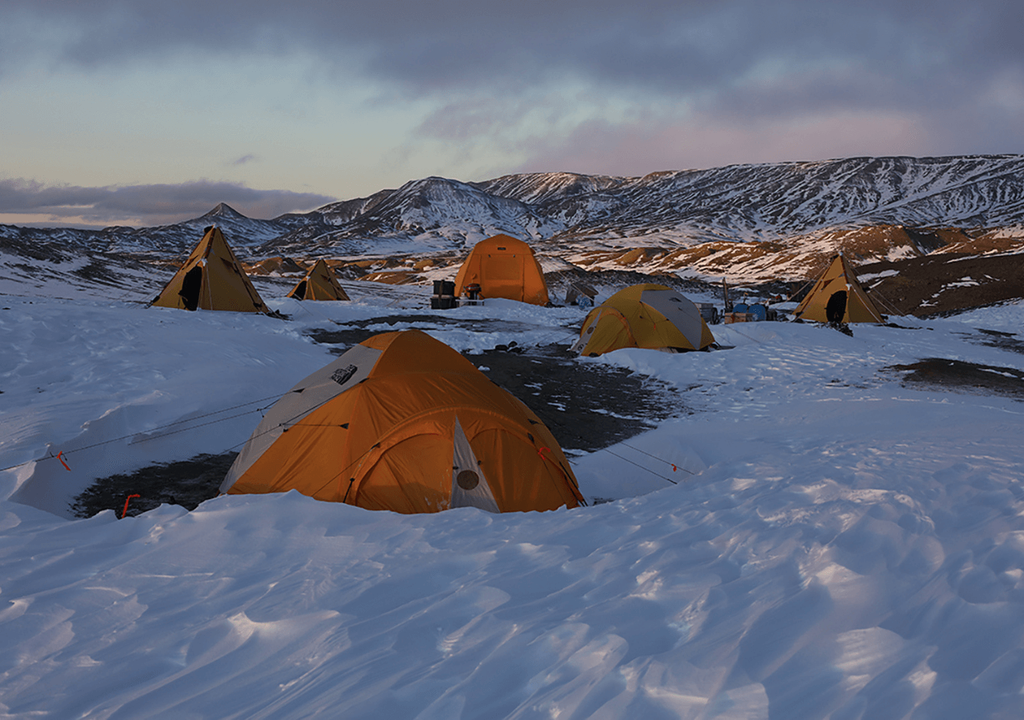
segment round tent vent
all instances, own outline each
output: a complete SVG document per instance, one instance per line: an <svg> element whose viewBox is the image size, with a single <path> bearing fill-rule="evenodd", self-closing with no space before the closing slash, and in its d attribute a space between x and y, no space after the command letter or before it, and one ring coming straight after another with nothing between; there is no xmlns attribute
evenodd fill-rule
<svg viewBox="0 0 1024 720"><path fill-rule="evenodd" d="M477 473L471 470L462 470L456 477L456 481L459 487L466 491L470 491L476 488L479 483L479 477Z"/></svg>

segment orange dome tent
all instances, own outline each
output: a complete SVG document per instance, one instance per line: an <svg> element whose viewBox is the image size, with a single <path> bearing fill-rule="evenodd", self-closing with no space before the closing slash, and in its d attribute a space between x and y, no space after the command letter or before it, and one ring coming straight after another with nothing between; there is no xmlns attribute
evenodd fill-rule
<svg viewBox="0 0 1024 720"><path fill-rule="evenodd" d="M338 282L333 272L323 259L319 259L306 275L292 290L287 297L304 300L338 301L350 299Z"/></svg>
<svg viewBox="0 0 1024 720"><path fill-rule="evenodd" d="M270 313L269 309L264 303L231 250L219 228L211 225L185 262L151 304L155 306L194 310L198 309Z"/></svg>
<svg viewBox="0 0 1024 720"><path fill-rule="evenodd" d="M579 338L571 349L584 355L594 356L622 348L631 347L677 351L702 349L714 342L714 337L694 303L669 287L656 284L639 284L620 290L589 312L583 323Z"/></svg>
<svg viewBox="0 0 1024 720"><path fill-rule="evenodd" d="M530 246L524 242L506 235L500 234L478 242L462 265L455 279L455 297L465 294L467 286L478 284L481 298L503 298L545 306L549 301L549 294L542 270Z"/></svg>
<svg viewBox="0 0 1024 720"><path fill-rule="evenodd" d="M550 431L525 405L496 385L459 353L419 330L379 334L350 349L338 359L301 381L270 409L232 465L220 489L230 494L283 492L294 489L313 498L402 513L434 512L450 508L471 506L494 512L548 510L585 504L569 464Z"/></svg>

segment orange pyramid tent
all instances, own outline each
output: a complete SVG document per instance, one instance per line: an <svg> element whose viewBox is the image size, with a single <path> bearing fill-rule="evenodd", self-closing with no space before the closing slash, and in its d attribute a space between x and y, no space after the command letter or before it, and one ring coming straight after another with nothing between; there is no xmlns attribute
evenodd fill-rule
<svg viewBox="0 0 1024 720"><path fill-rule="evenodd" d="M539 305L546 305L549 301L549 294L542 270L530 246L524 242L506 235L500 234L478 242L462 265L455 279L455 296L465 295L467 286L479 284L479 295L483 298L504 298Z"/></svg>
<svg viewBox="0 0 1024 720"><path fill-rule="evenodd" d="M303 300L337 301L350 299L338 282L333 272L323 259L319 259L306 275L292 290L287 297Z"/></svg>
<svg viewBox="0 0 1024 720"><path fill-rule="evenodd" d="M856 279L856 272L848 260L840 253L833 260L794 312L797 318L819 322L850 323L868 322L873 323L884 323L885 319Z"/></svg>
<svg viewBox="0 0 1024 720"><path fill-rule="evenodd" d="M714 337L694 303L668 286L656 284L639 284L622 289L590 311L584 321L579 338L571 349L584 355L594 356L622 348L632 347L673 351L695 350L702 349L714 342Z"/></svg>
<svg viewBox="0 0 1024 720"><path fill-rule="evenodd" d="M379 334L355 346L333 362L298 383L269 410L233 464L220 488L223 493L270 493L296 490L313 498L402 513L434 512L467 505L494 512L548 510L585 504L567 460L548 428L522 403L496 385L459 353L419 330Z"/></svg>
<svg viewBox="0 0 1024 720"><path fill-rule="evenodd" d="M207 228L203 237L186 261L151 304L155 306L194 310L199 309L270 313L230 248L219 228L212 226Z"/></svg>

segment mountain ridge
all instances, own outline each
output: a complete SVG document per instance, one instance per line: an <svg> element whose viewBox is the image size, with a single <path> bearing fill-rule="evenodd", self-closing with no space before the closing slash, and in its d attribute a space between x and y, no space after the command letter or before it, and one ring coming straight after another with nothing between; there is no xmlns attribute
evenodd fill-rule
<svg viewBox="0 0 1024 720"><path fill-rule="evenodd" d="M0 225L0 240L11 244L54 243L93 252L114 252L165 258L175 257L191 248L206 225L217 223L240 254L252 258L287 255L333 257L424 255L464 252L481 238L501 232L528 240L541 252L589 265L619 261L631 253L633 269L679 272L684 260L700 274L721 274L733 266L701 260L724 251L749 264L752 256L788 254L805 258L796 265L807 266L857 233L867 261L940 251L947 243L934 233L949 227L962 231L957 241L996 234L1014 241L1024 237L1024 155L1007 154L916 158L901 156L730 165L712 169L661 171L633 178L560 172L512 174L474 183L430 175L362 198L334 202L306 213L290 213L268 220L248 218L223 202L201 217L168 226L93 230L23 228ZM862 236L871 227L910 228L905 233L878 233L877 247L869 248ZM637 264L638 250L651 262Z"/></svg>

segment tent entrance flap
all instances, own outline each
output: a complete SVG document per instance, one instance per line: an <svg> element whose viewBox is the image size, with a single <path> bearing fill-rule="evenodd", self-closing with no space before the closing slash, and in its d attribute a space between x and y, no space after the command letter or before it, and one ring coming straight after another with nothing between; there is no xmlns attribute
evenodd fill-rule
<svg viewBox="0 0 1024 720"><path fill-rule="evenodd" d="M179 292L185 310L193 311L197 309L199 302L199 298L203 282L203 270L202 265L197 265L186 273L182 281L182 286Z"/></svg>
<svg viewBox="0 0 1024 720"><path fill-rule="evenodd" d="M837 324L842 323L846 314L847 298L847 293L844 289L831 294L826 305L826 318L829 323Z"/></svg>
<svg viewBox="0 0 1024 720"><path fill-rule="evenodd" d="M500 512L499 508L487 480L457 417L456 416L453 434L453 465L451 494L449 508L474 507L493 513Z"/></svg>
<svg viewBox="0 0 1024 720"><path fill-rule="evenodd" d="M520 281L522 273L522 261L514 255L488 255L483 267L484 282L502 281L515 282Z"/></svg>

